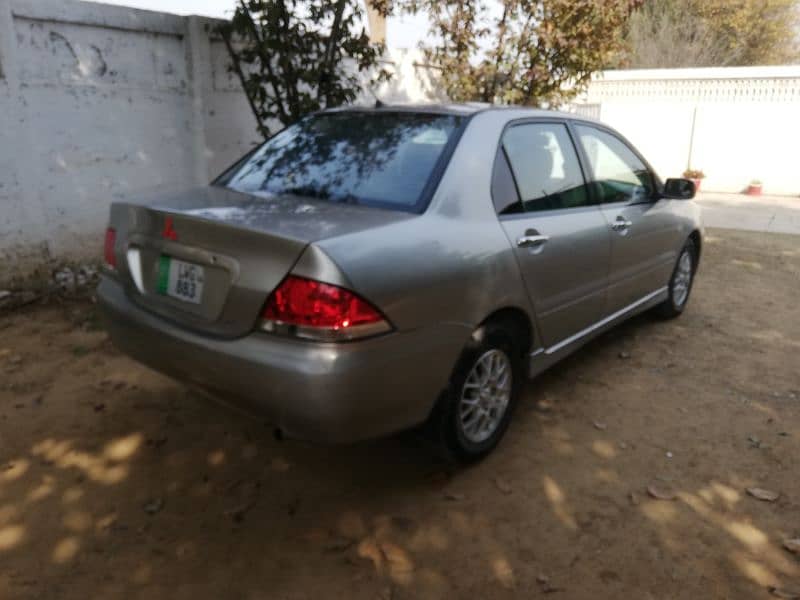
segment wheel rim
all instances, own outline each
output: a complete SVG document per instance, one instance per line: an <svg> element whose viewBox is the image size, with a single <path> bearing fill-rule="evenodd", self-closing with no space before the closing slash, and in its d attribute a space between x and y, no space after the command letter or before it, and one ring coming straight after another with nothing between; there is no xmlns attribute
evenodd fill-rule
<svg viewBox="0 0 800 600"><path fill-rule="evenodd" d="M692 276L692 258L689 250L684 250L679 259L678 264L672 285L672 295L674 303L677 307L681 307L686 301L688 297Z"/></svg>
<svg viewBox="0 0 800 600"><path fill-rule="evenodd" d="M481 443L490 438L498 428L510 402L512 385L512 374L511 363L506 353L498 349L492 349L480 356L473 366L463 386L459 406L459 419L462 431L466 439L474 443Z"/></svg>

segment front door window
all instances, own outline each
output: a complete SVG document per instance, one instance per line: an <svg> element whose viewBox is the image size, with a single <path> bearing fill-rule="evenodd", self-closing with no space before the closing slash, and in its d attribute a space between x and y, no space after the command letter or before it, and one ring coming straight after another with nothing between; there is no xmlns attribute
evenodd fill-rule
<svg viewBox="0 0 800 600"><path fill-rule="evenodd" d="M615 136L600 129L585 125L575 125L582 146L587 156L602 204L626 201L643 201L652 197L654 192L653 178L646 166L624 142Z"/></svg>

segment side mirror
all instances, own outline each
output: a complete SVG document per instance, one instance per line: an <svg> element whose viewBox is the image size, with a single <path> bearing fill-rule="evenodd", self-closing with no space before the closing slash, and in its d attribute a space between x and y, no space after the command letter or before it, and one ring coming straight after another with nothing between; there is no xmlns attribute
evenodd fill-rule
<svg viewBox="0 0 800 600"><path fill-rule="evenodd" d="M670 178L665 181L662 197L670 199L687 200L693 199L696 194L696 189L695 184L691 179L677 178Z"/></svg>

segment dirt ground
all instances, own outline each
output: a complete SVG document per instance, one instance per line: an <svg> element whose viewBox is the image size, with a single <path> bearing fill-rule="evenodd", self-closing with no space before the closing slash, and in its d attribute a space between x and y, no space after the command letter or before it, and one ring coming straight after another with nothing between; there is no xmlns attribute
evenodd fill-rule
<svg viewBox="0 0 800 600"><path fill-rule="evenodd" d="M504 442L490 458L471 468L455 469L435 458L417 436L409 434L357 446L330 448L273 439L267 425L225 409L120 355L109 344L90 303L51 303L0 316L0 598L297 599L342 598L510 598L543 596L568 599L766 598L800 589L800 557L783 548L784 539L800 537L800 237L710 231L690 308L678 321L660 322L644 315L607 334L527 386L523 402ZM758 500L745 491L754 486L781 494L775 501Z"/></svg>

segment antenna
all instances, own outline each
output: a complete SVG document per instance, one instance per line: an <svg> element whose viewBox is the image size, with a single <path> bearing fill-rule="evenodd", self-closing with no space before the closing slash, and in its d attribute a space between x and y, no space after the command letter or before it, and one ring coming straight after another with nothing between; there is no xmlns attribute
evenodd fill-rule
<svg viewBox="0 0 800 600"><path fill-rule="evenodd" d="M374 108L379 109L385 107L386 105L375 93L371 86L367 86L366 89L375 99L375 101Z"/></svg>

